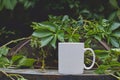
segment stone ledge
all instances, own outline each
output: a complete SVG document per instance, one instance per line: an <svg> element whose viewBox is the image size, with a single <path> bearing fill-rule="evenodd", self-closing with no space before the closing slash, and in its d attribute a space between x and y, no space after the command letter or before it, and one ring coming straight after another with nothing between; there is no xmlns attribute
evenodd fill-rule
<svg viewBox="0 0 120 80"><path fill-rule="evenodd" d="M85 70L84 74L76 75L68 75L60 74L59 75L58 70L46 70L46 72L44 72L44 73L39 70L41 69L8 69L0 68L0 71L5 71L7 73L12 73L19 74L23 76L29 80L118 80L113 77L109 75L100 74L99 76L99 74L95 74L93 70ZM4 76L0 76L0 80L10 80L8 79Z"/></svg>

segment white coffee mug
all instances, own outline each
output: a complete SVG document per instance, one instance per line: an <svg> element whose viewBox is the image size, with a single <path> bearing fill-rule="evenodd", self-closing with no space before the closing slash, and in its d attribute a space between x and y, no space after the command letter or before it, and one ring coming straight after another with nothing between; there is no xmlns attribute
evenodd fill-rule
<svg viewBox="0 0 120 80"><path fill-rule="evenodd" d="M58 46L58 72L62 74L82 74L84 72L84 68L86 69L90 69L94 66L95 60L95 56L94 51L90 48L84 48L84 43L78 43L74 42L76 43L72 42L62 42L64 43L59 43ZM88 50L90 50L92 52L93 56L92 62L91 66L87 67L84 63L84 52Z"/></svg>

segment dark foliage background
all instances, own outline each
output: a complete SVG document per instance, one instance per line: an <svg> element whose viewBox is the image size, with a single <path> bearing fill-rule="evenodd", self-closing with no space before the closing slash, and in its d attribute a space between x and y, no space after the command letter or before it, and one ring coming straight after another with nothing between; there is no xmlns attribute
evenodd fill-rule
<svg viewBox="0 0 120 80"><path fill-rule="evenodd" d="M13 39L19 38L21 37L30 36L32 32L32 28L30 27L31 23L35 21L36 22L40 22L48 19L48 15L57 15L55 16L64 15L68 15L74 18L76 18L80 15L84 16L84 18L89 19L97 19L104 18L109 19L110 15L119 10L118 8L117 8L109 2L113 0L22 0L18 0L19 1L18 3L17 0L15 0L11 0L15 2L15 6L12 8L7 7L1 8L0 15L0 29L4 27L5 27L5 30L11 31L15 33L16 34L4 34L0 35L0 45L1 45ZM112 17L112 20L119 21L120 21L120 16L117 15L117 18L116 16ZM119 7L120 7L120 0L116 0ZM29 5L29 3L33 4L35 5ZM1 4L3 4L1 0L0 3ZM11 1L10 0L7 0L7 1ZM6 4L9 5L11 4ZM11 3L12 5L12 2Z"/></svg>

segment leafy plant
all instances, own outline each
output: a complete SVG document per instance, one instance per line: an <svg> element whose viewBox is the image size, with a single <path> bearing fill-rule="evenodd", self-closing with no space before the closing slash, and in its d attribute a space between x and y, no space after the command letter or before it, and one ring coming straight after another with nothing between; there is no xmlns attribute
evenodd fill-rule
<svg viewBox="0 0 120 80"><path fill-rule="evenodd" d="M1 72L7 77L11 80L28 80L21 75L17 74L11 74L13 73L9 74L4 71L0 71Z"/></svg>
<svg viewBox="0 0 120 80"><path fill-rule="evenodd" d="M33 32L32 36L42 39L40 40L41 42L41 47L45 46L49 44L53 46L55 49L56 45L55 47L57 39L61 40L59 41L64 41L63 35L64 35L63 31L60 30L59 26L56 25L52 23L48 22L45 22L41 23L37 23L39 24L35 23L34 23L33 27L35 30L35 32Z"/></svg>
<svg viewBox="0 0 120 80"><path fill-rule="evenodd" d="M120 45L119 46L120 41L119 40L120 36L118 35L120 35L120 31L118 30L120 26L120 23L116 22L111 22L105 19L103 19L99 22L97 21L84 21L85 23L83 27L84 31L83 33L87 33L84 35L82 35L86 37L84 38L88 40L86 40L87 44L89 41L89 43L93 41L91 40L97 40L99 42L108 50L110 49L110 44L112 48L113 47L119 47Z"/></svg>
<svg viewBox="0 0 120 80"><path fill-rule="evenodd" d="M41 58L42 64L41 69L44 70L45 66L45 59L47 55L45 48L47 47L56 49L58 47L56 47L58 42L78 42L80 40L79 27L81 26L79 26L77 21L71 18L68 18L70 17L66 15L64 16L51 16L50 14L49 19L50 20L43 22L39 23L37 22L33 22L32 26L34 31L32 35L31 44L34 47L38 47L40 50L40 56L42 59Z"/></svg>
<svg viewBox="0 0 120 80"><path fill-rule="evenodd" d="M17 61L18 59L22 59L23 58L23 56L22 57L13 58L12 61L10 59L8 59L8 54L10 49L12 49L8 47L8 45L12 44L12 43L17 43L18 41L25 40L25 39L29 39L30 37L29 38L20 38L20 39L13 40L5 44L0 47L0 60L2 61L0 62L0 67L4 67L4 68L11 67L15 61ZM19 65L21 67L21 66L27 66L27 67L30 67L35 61L34 59L29 59L30 58L24 57L24 60L21 60L24 61L24 63L23 62L19 63ZM21 48L17 49L17 51L15 51L17 53L17 51ZM14 55L13 57L15 57ZM29 61L30 63L28 63ZM14 59L17 59L17 60ZM19 58L17 59L17 58ZM18 64L17 65L18 65Z"/></svg>
<svg viewBox="0 0 120 80"><path fill-rule="evenodd" d="M95 52L97 56L102 62L103 63L99 64L97 70L94 72L101 74L107 74L111 75L115 77L119 80L120 80L120 74L119 76L120 72L120 62L118 61L120 54L120 49L115 48L108 51L102 50L95 50Z"/></svg>
<svg viewBox="0 0 120 80"><path fill-rule="evenodd" d="M13 66L14 64L14 67L21 68L32 68L34 63L36 60L32 58L27 58L26 56L20 55L16 55L12 56L12 57L11 61L10 61Z"/></svg>
<svg viewBox="0 0 120 80"><path fill-rule="evenodd" d="M113 20L117 18L120 20L120 7L117 0L109 0L109 2L114 9L115 11L110 14L109 19L109 20Z"/></svg>
<svg viewBox="0 0 120 80"><path fill-rule="evenodd" d="M0 0L0 11L4 9L4 8L9 10L13 10L16 6L19 2L20 3L24 5L24 9L25 7L26 9L34 5L35 1L30 0L32 1L26 0Z"/></svg>
<svg viewBox="0 0 120 80"><path fill-rule="evenodd" d="M60 17L50 16L49 21L39 23L35 23L35 21L32 26L34 30L33 34L31 35L34 37L38 38L41 44L41 47L43 47L47 45L51 45L52 47L56 48L56 45L57 41L62 41L60 42L67 41L72 42L79 41L79 37L80 37L78 30L79 29L79 25L77 25L77 21L76 21L72 19L70 19L67 15L63 17Z"/></svg>
<svg viewBox="0 0 120 80"><path fill-rule="evenodd" d="M0 61L0 67L4 67L5 68L9 66L10 64L10 62L7 57L5 57L7 54L9 50L9 48L4 46L0 48L0 59L1 63Z"/></svg>

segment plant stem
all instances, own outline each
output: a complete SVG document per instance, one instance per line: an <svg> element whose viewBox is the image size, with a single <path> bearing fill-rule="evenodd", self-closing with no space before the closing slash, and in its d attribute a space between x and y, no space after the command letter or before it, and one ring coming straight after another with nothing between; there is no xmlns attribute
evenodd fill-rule
<svg viewBox="0 0 120 80"><path fill-rule="evenodd" d="M43 73L45 70L45 50L44 52L43 48L41 48L42 56L42 62L41 69Z"/></svg>
<svg viewBox="0 0 120 80"><path fill-rule="evenodd" d="M14 55L16 53L24 46L31 41L29 40L25 41L20 47L18 47L12 55Z"/></svg>
<svg viewBox="0 0 120 80"><path fill-rule="evenodd" d="M23 37L25 38L21 38L13 40L12 40L9 42L0 47L0 48L11 44L11 43L15 43L22 40L29 39L32 37Z"/></svg>
<svg viewBox="0 0 120 80"><path fill-rule="evenodd" d="M1 71L4 75L8 77L12 80L16 80L10 76L10 75L3 71Z"/></svg>
<svg viewBox="0 0 120 80"><path fill-rule="evenodd" d="M72 35L73 37L73 34L80 28L78 27L80 26L76 27L72 33L71 37Z"/></svg>
<svg viewBox="0 0 120 80"><path fill-rule="evenodd" d="M107 50L110 50L110 47L103 41L99 41L102 46Z"/></svg>

